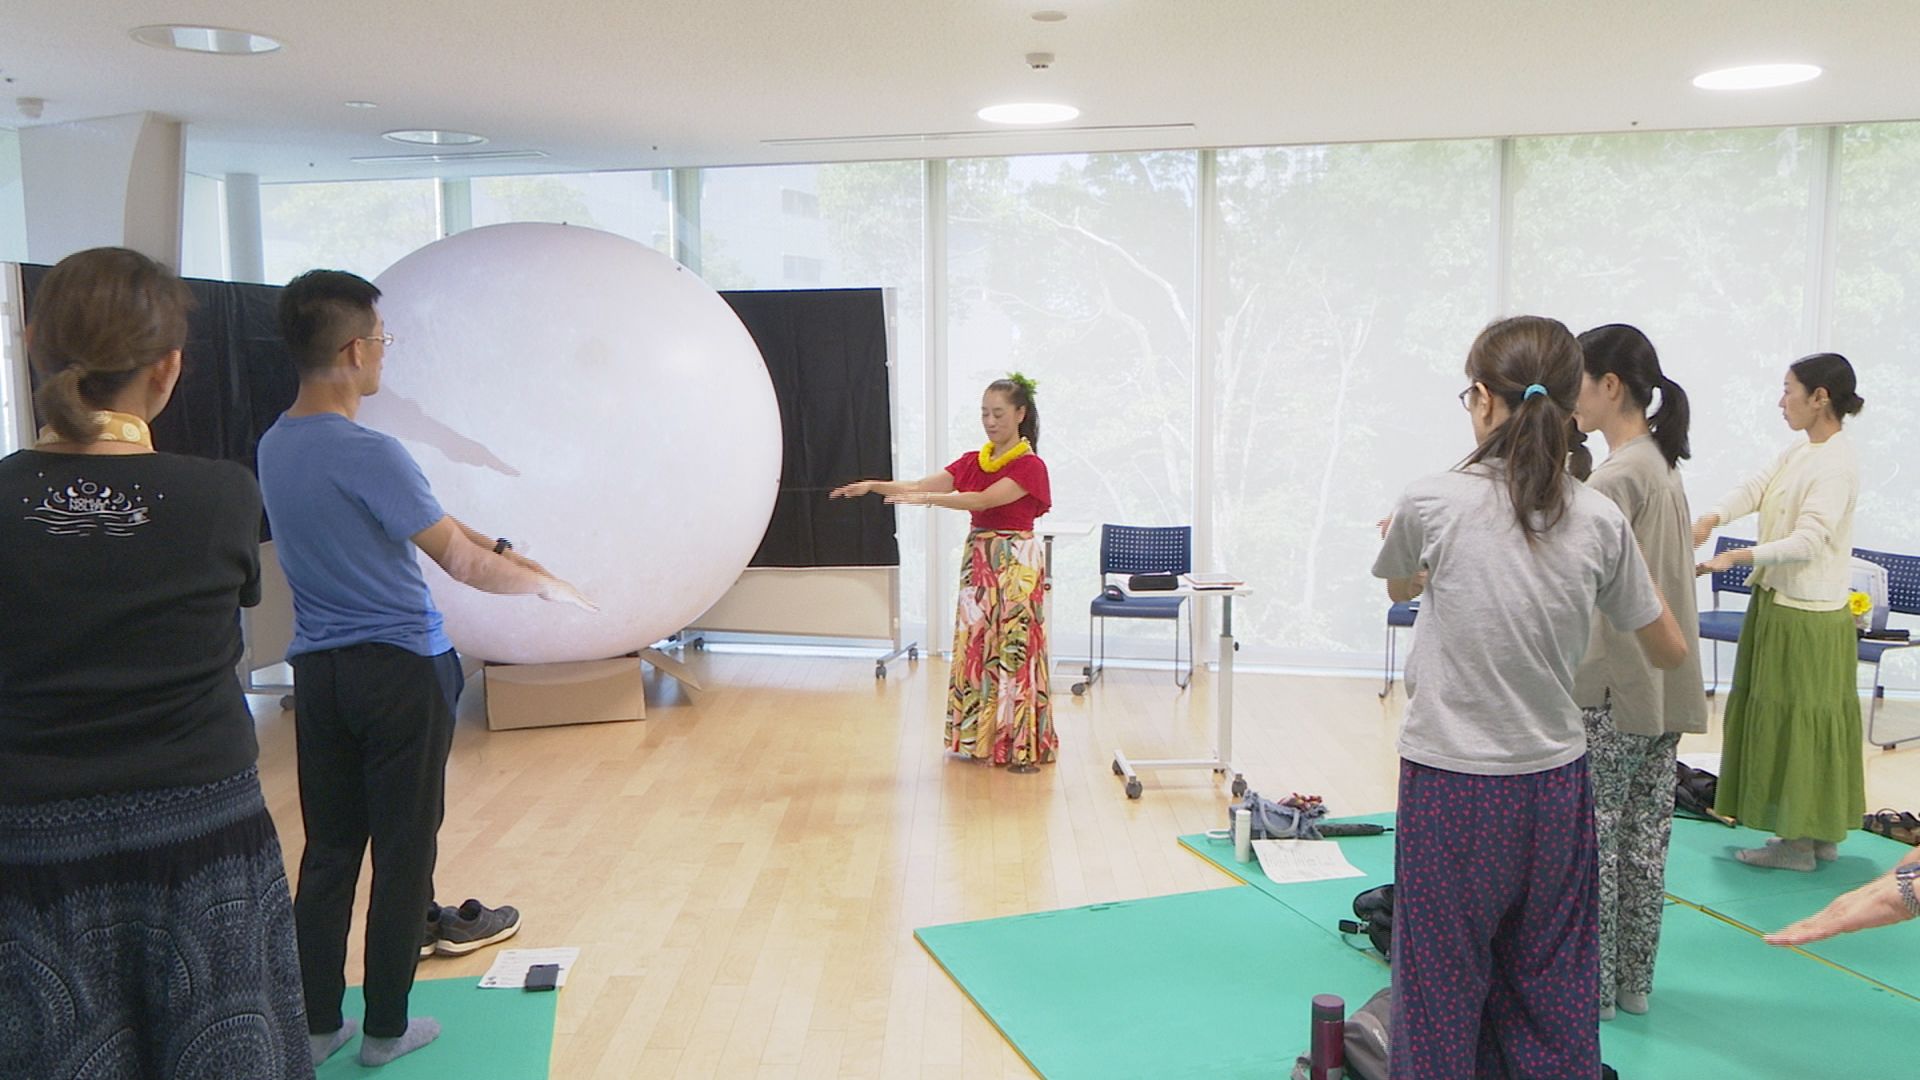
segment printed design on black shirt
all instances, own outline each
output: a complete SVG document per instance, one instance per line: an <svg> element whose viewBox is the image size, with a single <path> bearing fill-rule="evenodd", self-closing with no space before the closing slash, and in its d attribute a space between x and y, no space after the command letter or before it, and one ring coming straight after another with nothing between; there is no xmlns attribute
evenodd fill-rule
<svg viewBox="0 0 1920 1080"><path fill-rule="evenodd" d="M62 489L49 488L40 505L27 513L24 518L44 525L50 535L62 536L85 535L98 531L111 536L131 536L137 528L151 522L150 512L144 494L122 492L100 483L77 478Z"/></svg>

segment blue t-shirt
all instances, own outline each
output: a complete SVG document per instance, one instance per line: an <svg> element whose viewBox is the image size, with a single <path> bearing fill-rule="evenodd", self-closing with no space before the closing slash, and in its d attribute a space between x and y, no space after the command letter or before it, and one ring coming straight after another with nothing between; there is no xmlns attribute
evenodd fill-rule
<svg viewBox="0 0 1920 1080"><path fill-rule="evenodd" d="M435 656L452 648L420 571L411 537L439 521L445 514L416 463L397 440L332 412L300 417L281 416L261 438L257 454L258 474L276 551L294 596L295 632L288 656L366 643L389 643L423 656Z"/></svg>

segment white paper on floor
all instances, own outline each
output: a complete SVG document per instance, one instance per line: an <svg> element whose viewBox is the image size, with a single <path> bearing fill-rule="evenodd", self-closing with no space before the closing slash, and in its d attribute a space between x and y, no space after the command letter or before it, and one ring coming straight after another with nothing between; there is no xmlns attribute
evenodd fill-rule
<svg viewBox="0 0 1920 1080"><path fill-rule="evenodd" d="M1317 841L1288 839L1254 840L1251 847L1268 879L1278 883L1292 883L1366 876L1347 861L1337 842L1325 840Z"/></svg>
<svg viewBox="0 0 1920 1080"><path fill-rule="evenodd" d="M578 946L540 949L515 949L503 950L496 955L493 964L480 981L480 988L524 988L529 967L539 964L558 964L559 970L555 985L564 986L571 967L577 962L580 952Z"/></svg>

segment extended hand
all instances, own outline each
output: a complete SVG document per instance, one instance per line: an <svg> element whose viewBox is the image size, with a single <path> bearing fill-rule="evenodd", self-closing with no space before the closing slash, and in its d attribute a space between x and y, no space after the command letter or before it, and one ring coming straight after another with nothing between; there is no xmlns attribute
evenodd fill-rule
<svg viewBox="0 0 1920 1080"><path fill-rule="evenodd" d="M1778 946L1797 946L1825 939L1843 933L1888 925L1906 920L1910 917L1901 901L1893 875L1889 874L1836 898L1819 912L1764 937L1767 943Z"/></svg>
<svg viewBox="0 0 1920 1080"><path fill-rule="evenodd" d="M1697 548L1705 544L1710 538L1715 527L1721 523L1718 514L1708 514L1700 516L1692 525L1692 536L1693 546Z"/></svg>
<svg viewBox="0 0 1920 1080"><path fill-rule="evenodd" d="M830 498L850 498L863 496L872 492L875 481L859 481L836 488L828 494Z"/></svg>
<svg viewBox="0 0 1920 1080"><path fill-rule="evenodd" d="M1737 564L1734 558L1735 550L1727 550L1717 554L1696 566L1696 576L1703 576L1714 573L1725 572L1734 568Z"/></svg>
<svg viewBox="0 0 1920 1080"><path fill-rule="evenodd" d="M599 609L572 585L547 574L547 579L542 585L537 595L542 599L550 602L570 604L590 613L598 613Z"/></svg>

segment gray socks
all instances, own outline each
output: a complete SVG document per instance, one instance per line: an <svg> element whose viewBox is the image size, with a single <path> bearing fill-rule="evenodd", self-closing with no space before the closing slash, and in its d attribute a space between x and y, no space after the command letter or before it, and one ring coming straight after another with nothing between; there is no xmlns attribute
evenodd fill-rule
<svg viewBox="0 0 1920 1080"><path fill-rule="evenodd" d="M431 1017L412 1017L402 1035L392 1038L363 1037L358 1057L362 1066L379 1066L427 1045L440 1035L440 1025Z"/></svg>
<svg viewBox="0 0 1920 1080"><path fill-rule="evenodd" d="M1812 840L1800 839L1779 839L1758 848L1739 850L1735 852L1736 858L1749 865L1806 872L1811 872L1816 868L1818 843Z"/></svg>
<svg viewBox="0 0 1920 1080"><path fill-rule="evenodd" d="M345 1021L337 1031L327 1034L309 1034L312 1063L317 1067L350 1040L357 1030L357 1024L351 1019Z"/></svg>

